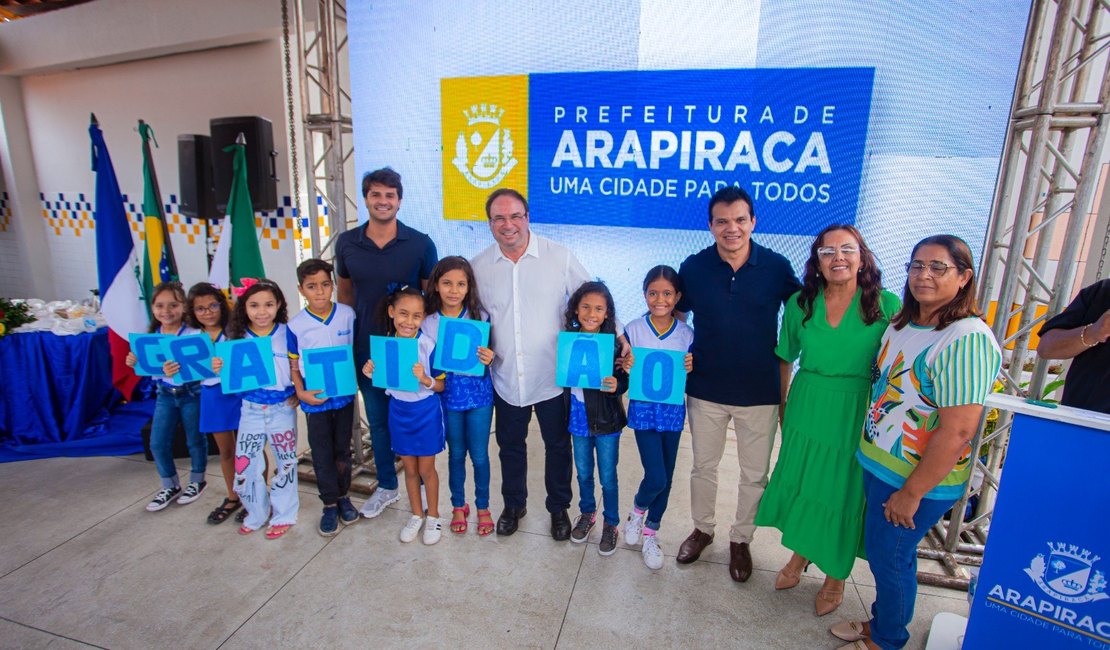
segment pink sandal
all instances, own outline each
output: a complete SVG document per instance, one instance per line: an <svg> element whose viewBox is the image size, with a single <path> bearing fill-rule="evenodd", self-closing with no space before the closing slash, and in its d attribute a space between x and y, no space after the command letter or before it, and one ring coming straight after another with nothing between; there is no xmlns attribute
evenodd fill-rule
<svg viewBox="0 0 1110 650"><path fill-rule="evenodd" d="M478 512L478 517L477 532L479 536L484 537L488 536L495 531L495 523L492 518L490 511L487 509L480 509Z"/></svg>
<svg viewBox="0 0 1110 650"><path fill-rule="evenodd" d="M239 527L238 532L241 535L248 535L256 531L253 529L249 528L244 525Z"/></svg>
<svg viewBox="0 0 1110 650"><path fill-rule="evenodd" d="M452 508L453 519L452 520L450 526L451 531L456 534L466 534L468 527L468 523L467 518L470 512L469 504L464 504L464 507L456 507ZM454 515L461 513L462 517L461 521L454 519Z"/></svg>
<svg viewBox="0 0 1110 650"><path fill-rule="evenodd" d="M292 524L284 524L280 525L273 525L268 528L265 534L266 539L271 540L277 539L285 535L292 526Z"/></svg>

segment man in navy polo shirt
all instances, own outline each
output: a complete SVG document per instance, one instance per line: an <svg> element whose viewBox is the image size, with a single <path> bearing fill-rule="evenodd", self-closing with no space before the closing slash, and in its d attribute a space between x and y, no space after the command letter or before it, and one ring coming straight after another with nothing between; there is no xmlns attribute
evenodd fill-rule
<svg viewBox="0 0 1110 650"><path fill-rule="evenodd" d="M367 173L362 180L362 189L369 215L368 221L339 235L335 243L335 267L338 278L338 301L356 310L356 334L354 347L357 367L361 367L369 357L369 335L385 335L384 328L374 320L375 309L384 297L390 284L418 286L425 290L432 269L438 260L436 247L427 235L403 224L397 218L403 193L400 175L389 167ZM388 426L388 397L383 389L372 386L369 379L358 373L359 386L366 406L379 487L361 509L365 517L376 517L390 504L399 500L398 483Z"/></svg>
<svg viewBox="0 0 1110 650"><path fill-rule="evenodd" d="M717 472L725 446L726 430L730 420L734 423L740 472L737 511L730 532L730 577L741 583L751 577L752 563L749 546L755 531L754 519L767 480L780 400L780 365L775 353L779 310L788 298L801 287L787 258L750 240L757 220L749 194L731 185L716 192L709 202L709 227L716 243L686 259L679 270L685 288L677 310L694 314L693 369L687 381L688 412L692 439L691 508L695 529L683 543L676 558L679 563L693 563L714 539Z"/></svg>

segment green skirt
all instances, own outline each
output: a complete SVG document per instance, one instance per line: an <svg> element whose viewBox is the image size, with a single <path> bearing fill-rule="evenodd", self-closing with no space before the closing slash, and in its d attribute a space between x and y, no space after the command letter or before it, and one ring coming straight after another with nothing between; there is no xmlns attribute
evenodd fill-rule
<svg viewBox="0 0 1110 650"><path fill-rule="evenodd" d="M850 575L856 557L864 558L863 523L865 504L861 467L855 457L869 400L869 383L864 379L827 377L803 371L793 380L788 397L779 458L761 501L755 521L756 525L774 527L782 531L782 545L815 563L828 577L844 580Z"/></svg>

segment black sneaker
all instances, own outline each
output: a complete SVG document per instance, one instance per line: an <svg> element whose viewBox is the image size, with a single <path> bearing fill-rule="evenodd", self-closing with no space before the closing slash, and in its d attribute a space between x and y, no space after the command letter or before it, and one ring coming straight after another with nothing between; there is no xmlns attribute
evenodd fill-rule
<svg viewBox="0 0 1110 650"><path fill-rule="evenodd" d="M178 499L178 503L184 505L192 502L198 499L205 489L207 485L207 481L202 481L200 482L190 482L185 488Z"/></svg>
<svg viewBox="0 0 1110 650"><path fill-rule="evenodd" d="M616 526L605 523L603 529L600 543L598 549L600 555L605 556L611 555L616 551L618 531Z"/></svg>
<svg viewBox="0 0 1110 650"><path fill-rule="evenodd" d="M595 523L596 519L596 513L582 513L576 520L574 527L571 532L571 541L574 543L582 543L586 542Z"/></svg>
<svg viewBox="0 0 1110 650"><path fill-rule="evenodd" d="M358 521L360 517L359 511L353 505L349 497L342 497L337 500L338 512L340 521L346 526L354 523Z"/></svg>
<svg viewBox="0 0 1110 650"><path fill-rule="evenodd" d="M182 492L181 486L174 486L170 488L164 488L159 491L151 502L146 505L146 510L152 512L162 510L175 500Z"/></svg>

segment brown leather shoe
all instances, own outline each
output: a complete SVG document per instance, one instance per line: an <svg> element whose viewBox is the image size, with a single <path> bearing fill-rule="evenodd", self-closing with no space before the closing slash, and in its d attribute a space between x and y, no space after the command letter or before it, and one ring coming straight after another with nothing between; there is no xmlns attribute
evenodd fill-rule
<svg viewBox="0 0 1110 650"><path fill-rule="evenodd" d="M695 562L706 547L711 544L713 540L713 536L705 533L695 528L693 532L687 537L681 545L675 560L681 564L687 564Z"/></svg>
<svg viewBox="0 0 1110 650"><path fill-rule="evenodd" d="M730 555L729 572L732 579L737 582L745 582L750 578L753 569L752 564L752 560L748 543L740 543L730 542Z"/></svg>

